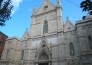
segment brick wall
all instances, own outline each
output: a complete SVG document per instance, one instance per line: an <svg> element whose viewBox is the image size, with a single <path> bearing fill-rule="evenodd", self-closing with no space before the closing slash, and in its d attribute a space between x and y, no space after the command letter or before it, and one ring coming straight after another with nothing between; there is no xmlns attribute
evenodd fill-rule
<svg viewBox="0 0 92 65"><path fill-rule="evenodd" d="M6 35L1 32L0 33L0 59L4 48L4 47L7 37Z"/></svg>

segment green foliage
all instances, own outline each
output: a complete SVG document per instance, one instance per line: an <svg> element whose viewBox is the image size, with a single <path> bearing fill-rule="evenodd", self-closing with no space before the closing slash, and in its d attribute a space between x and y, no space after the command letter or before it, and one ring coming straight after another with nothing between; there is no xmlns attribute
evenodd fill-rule
<svg viewBox="0 0 92 65"><path fill-rule="evenodd" d="M5 25L5 21L8 20L12 17L10 16L13 9L13 5L11 4L12 1L11 0L7 0L6 2L5 0L0 0L0 26L4 26ZM4 1L5 1L5 2Z"/></svg>
<svg viewBox="0 0 92 65"><path fill-rule="evenodd" d="M82 1L80 5L80 8L84 9L81 11L91 11L92 9L92 1L90 0L84 0L86 1Z"/></svg>

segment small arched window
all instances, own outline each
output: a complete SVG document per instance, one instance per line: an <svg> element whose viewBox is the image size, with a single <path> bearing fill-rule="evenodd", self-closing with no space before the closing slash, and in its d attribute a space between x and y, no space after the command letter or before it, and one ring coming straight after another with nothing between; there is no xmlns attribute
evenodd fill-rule
<svg viewBox="0 0 92 65"><path fill-rule="evenodd" d="M22 50L21 53L21 60L23 60L24 54L24 50Z"/></svg>
<svg viewBox="0 0 92 65"><path fill-rule="evenodd" d="M74 52L74 47L73 43L70 43L70 54L72 55L76 54Z"/></svg>
<svg viewBox="0 0 92 65"><path fill-rule="evenodd" d="M42 48L46 47L44 46L46 45L42 45Z"/></svg>
<svg viewBox="0 0 92 65"><path fill-rule="evenodd" d="M43 34L48 33L48 23L46 19L43 26Z"/></svg>
<svg viewBox="0 0 92 65"><path fill-rule="evenodd" d="M44 9L47 9L48 7L49 6L45 6Z"/></svg>
<svg viewBox="0 0 92 65"><path fill-rule="evenodd" d="M88 38L89 44L92 50L92 37L90 35Z"/></svg>

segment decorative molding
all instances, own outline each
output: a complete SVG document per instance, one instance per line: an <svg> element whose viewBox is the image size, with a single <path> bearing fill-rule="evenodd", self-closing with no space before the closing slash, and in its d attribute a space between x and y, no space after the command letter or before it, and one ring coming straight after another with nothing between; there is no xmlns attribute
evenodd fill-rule
<svg viewBox="0 0 92 65"><path fill-rule="evenodd" d="M48 38L57 37L59 35L55 34L49 34L51 35L47 35L38 37L27 38L30 39L32 39L32 41L43 40L41 39Z"/></svg>

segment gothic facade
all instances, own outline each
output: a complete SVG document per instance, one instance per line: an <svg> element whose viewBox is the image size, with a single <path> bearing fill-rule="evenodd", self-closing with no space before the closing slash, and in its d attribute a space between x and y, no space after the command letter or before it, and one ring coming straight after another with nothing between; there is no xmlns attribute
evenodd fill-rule
<svg viewBox="0 0 92 65"><path fill-rule="evenodd" d="M36 7L35 6L34 11L32 15L32 22L30 26L30 32L28 32L27 28L22 38L20 39L16 37L8 38L5 45L0 62L0 65L92 65L92 15L88 14L85 19L86 20L81 20L76 22L75 27L69 19L68 16L65 25L62 19L62 9L60 0L56 0L57 5L56 6L51 3L50 0L44 0L44 1L40 9L38 11Z"/></svg>

